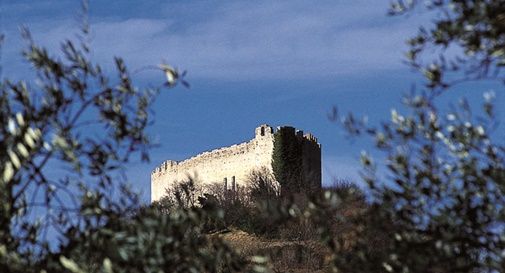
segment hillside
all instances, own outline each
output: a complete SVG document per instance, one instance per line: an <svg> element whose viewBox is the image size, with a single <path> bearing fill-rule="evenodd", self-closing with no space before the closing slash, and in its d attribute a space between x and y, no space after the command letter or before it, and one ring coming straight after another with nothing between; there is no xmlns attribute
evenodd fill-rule
<svg viewBox="0 0 505 273"><path fill-rule="evenodd" d="M330 257L330 253L319 242L310 240L304 241L292 241L277 239L268 239L256 236L240 230L232 230L216 235L222 238L244 256L264 255L269 257L272 262L274 272L327 272L325 269Z"/></svg>

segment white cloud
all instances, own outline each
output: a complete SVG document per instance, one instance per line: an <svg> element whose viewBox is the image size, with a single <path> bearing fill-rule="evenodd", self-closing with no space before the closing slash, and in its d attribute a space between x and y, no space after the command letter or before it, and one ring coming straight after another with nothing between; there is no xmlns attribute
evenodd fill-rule
<svg viewBox="0 0 505 273"><path fill-rule="evenodd" d="M111 56L118 55L124 57L133 69L158 63L163 59L189 71L192 78L236 80L287 79L311 79L369 73L399 68L404 39L413 31L392 19L390 24L385 17L386 3L372 6L369 1L338 2L322 1L316 4L304 1L287 1L283 2L265 1L261 2L225 2L205 12L205 6L194 7L194 13L187 16L178 16L177 10L191 11L192 3L176 4L167 13L167 18L144 18L114 19L100 18L92 24L94 56L101 61L111 60ZM38 37L43 43L54 47L58 41L76 31L75 19L70 20L34 22L34 31L44 32Z"/></svg>

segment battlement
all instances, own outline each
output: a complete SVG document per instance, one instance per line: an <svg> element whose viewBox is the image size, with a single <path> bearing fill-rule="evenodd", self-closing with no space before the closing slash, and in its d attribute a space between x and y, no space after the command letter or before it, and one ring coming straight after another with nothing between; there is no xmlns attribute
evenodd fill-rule
<svg viewBox="0 0 505 273"><path fill-rule="evenodd" d="M302 136L307 140L316 144L320 147L321 146L316 137L310 133L307 133Z"/></svg>
<svg viewBox="0 0 505 273"><path fill-rule="evenodd" d="M172 160L167 160L154 169L151 174L162 173L169 171L177 170L179 167L183 167L185 165L191 165L194 163L205 160L211 160L215 157L230 155L241 153L246 153L251 151L254 147L255 143L262 140L262 138L272 138L274 133L274 129L270 126L264 123L255 129L255 138L248 141L237 144L234 144L230 146L218 148L211 150L205 151L189 158L182 160L178 161Z"/></svg>
<svg viewBox="0 0 505 273"><path fill-rule="evenodd" d="M274 133L274 131L272 127L267 124L263 124L261 125L255 129L255 136L256 138L266 136L273 135Z"/></svg>
<svg viewBox="0 0 505 273"><path fill-rule="evenodd" d="M196 176L204 183L223 183L223 181L236 181L237 185L245 182L250 171L255 168L266 167L271 170L272 155L273 151L275 133L282 130L305 140L303 144L308 154L314 155L311 160L317 160L315 165L320 178L320 145L312 134L297 130L293 127L289 126L278 127L275 129L267 124L263 124L255 128L255 136L248 141L203 152L189 158L180 161L170 160L166 160L152 171L151 176L151 200L157 200L163 196L165 189L169 184L186 179L189 176ZM306 146L309 143L316 144Z"/></svg>
<svg viewBox="0 0 505 273"><path fill-rule="evenodd" d="M171 168L179 164L178 163L178 162L174 160L166 160L152 171L152 173L161 172Z"/></svg>
<svg viewBox="0 0 505 273"><path fill-rule="evenodd" d="M298 137L303 138L308 141L318 145L318 147L320 147L320 143L319 143L317 138L312 134L310 133L305 133L305 135L303 130L297 130L296 128L289 126L278 126L275 132L282 130L288 132L297 136Z"/></svg>

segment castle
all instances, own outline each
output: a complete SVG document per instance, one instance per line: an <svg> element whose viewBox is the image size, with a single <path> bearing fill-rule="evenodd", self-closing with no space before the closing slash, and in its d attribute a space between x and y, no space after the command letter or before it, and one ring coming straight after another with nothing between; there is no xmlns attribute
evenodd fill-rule
<svg viewBox="0 0 505 273"><path fill-rule="evenodd" d="M294 144L301 153L301 173L304 180L309 182L310 189L321 188L321 146L313 135L288 126L273 128L265 124L255 128L255 137L246 142L201 153L188 159L181 161L167 160L158 167L154 169L151 175L151 201L157 201L165 195L167 187L173 183L185 180L190 176L199 182L207 184L214 183L222 183L226 189L234 190L239 186L247 186L247 177L252 170L264 167L269 171L273 173L272 162L275 135L281 133L290 137L290 141L294 140Z"/></svg>

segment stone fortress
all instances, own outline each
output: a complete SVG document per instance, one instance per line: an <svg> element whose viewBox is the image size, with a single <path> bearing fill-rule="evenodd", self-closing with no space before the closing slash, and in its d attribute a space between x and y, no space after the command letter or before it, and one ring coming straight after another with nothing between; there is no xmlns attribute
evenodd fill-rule
<svg viewBox="0 0 505 273"><path fill-rule="evenodd" d="M311 187L321 188L321 146L313 135L288 126L273 128L265 124L255 128L255 137L246 142L201 153L188 159L180 161L168 160L164 162L158 167L154 169L151 175L151 201L157 201L166 194L166 190L171 184L186 180L191 177L198 182L206 184L217 183L223 183L224 189L233 190L240 186L246 186L247 178L251 171L264 167L272 173L272 158L274 146L274 134L280 130L282 130L297 137L302 146L302 173L305 179L311 181Z"/></svg>

